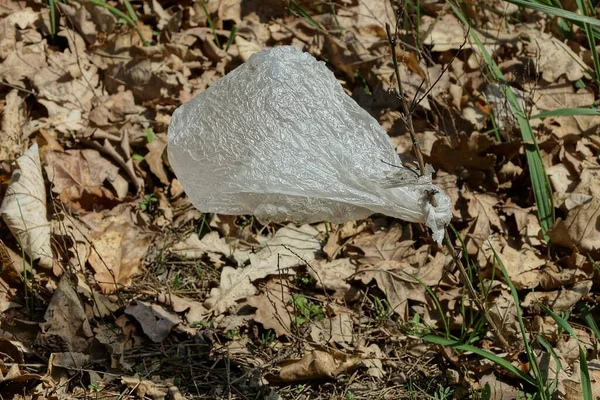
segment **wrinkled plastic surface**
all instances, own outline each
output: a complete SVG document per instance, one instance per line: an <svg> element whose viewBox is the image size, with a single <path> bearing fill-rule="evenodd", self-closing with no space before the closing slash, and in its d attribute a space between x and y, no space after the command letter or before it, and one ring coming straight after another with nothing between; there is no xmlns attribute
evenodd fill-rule
<svg viewBox="0 0 600 400"><path fill-rule="evenodd" d="M284 46L261 51L251 56L249 60L174 112L168 134L168 153L169 161L188 196L199 211L233 215L249 213L266 220L308 223L326 220L337 223L363 218L376 212L413 222L422 222L431 228L435 241L442 241L444 226L451 220L450 199L432 183L430 175L421 177L413 171L404 168L387 134L371 116L349 97L324 63L292 46Z"/></svg>

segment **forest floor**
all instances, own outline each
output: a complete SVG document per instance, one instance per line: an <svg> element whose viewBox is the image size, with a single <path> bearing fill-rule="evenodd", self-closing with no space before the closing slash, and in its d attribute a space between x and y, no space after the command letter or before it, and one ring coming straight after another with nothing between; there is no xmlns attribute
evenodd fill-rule
<svg viewBox="0 0 600 400"><path fill-rule="evenodd" d="M453 399L596 399L600 394L600 361L598 357L600 280L600 119L597 104L600 76L598 7L587 1L563 2L564 10L524 0L471 2L358 0L60 1L0 0L0 200L0 399ZM444 246L435 243L427 226L380 215L341 224L324 222L304 225L265 223L254 217L204 214L193 207L167 160L167 130L174 111L263 48L291 44L325 62L348 94L383 126L405 165L417 164L410 133L415 135L425 162L434 168L433 182L452 199L452 220ZM399 94L386 22L392 27L402 90Z"/></svg>

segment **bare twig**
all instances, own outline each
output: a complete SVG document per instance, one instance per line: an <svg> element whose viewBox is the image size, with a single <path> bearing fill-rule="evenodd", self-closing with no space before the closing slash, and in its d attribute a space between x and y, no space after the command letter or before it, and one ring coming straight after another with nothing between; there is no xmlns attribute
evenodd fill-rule
<svg viewBox="0 0 600 400"><path fill-rule="evenodd" d="M420 172L423 177L426 173L425 164L420 146L416 138L410 107L404 95L404 94L400 77L398 61L396 51L396 34L392 35L389 23L386 23L386 30L392 54L392 58L398 89L398 96L401 101L402 109L401 117L411 137L413 148L418 161Z"/></svg>

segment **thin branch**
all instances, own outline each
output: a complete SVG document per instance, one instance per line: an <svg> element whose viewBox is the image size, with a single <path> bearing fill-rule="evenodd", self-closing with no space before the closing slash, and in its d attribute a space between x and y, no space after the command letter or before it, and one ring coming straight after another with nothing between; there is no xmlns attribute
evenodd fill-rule
<svg viewBox="0 0 600 400"><path fill-rule="evenodd" d="M400 76L398 61L396 51L396 36L392 35L389 23L386 23L386 30L392 54L392 58L398 89L398 96L401 101L402 109L402 119L411 137L413 147L419 166L422 177L426 174L425 164L420 146L416 138L414 127L413 125L411 112L407 101L403 91Z"/></svg>

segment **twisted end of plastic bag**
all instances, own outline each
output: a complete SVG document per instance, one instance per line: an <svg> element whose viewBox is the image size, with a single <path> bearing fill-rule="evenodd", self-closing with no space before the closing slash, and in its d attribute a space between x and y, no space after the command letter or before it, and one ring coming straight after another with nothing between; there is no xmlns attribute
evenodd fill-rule
<svg viewBox="0 0 600 400"><path fill-rule="evenodd" d="M424 177L403 166L387 134L371 116L349 97L324 63L292 46L283 46L256 53L246 62L174 112L169 130L168 156L172 167L194 205L201 211L225 214L252 214L264 220L308 223L326 220L338 223L380 213L413 222L424 222L432 230L434 239L440 243L443 238L445 225L450 221L450 199L431 182L431 173Z"/></svg>

